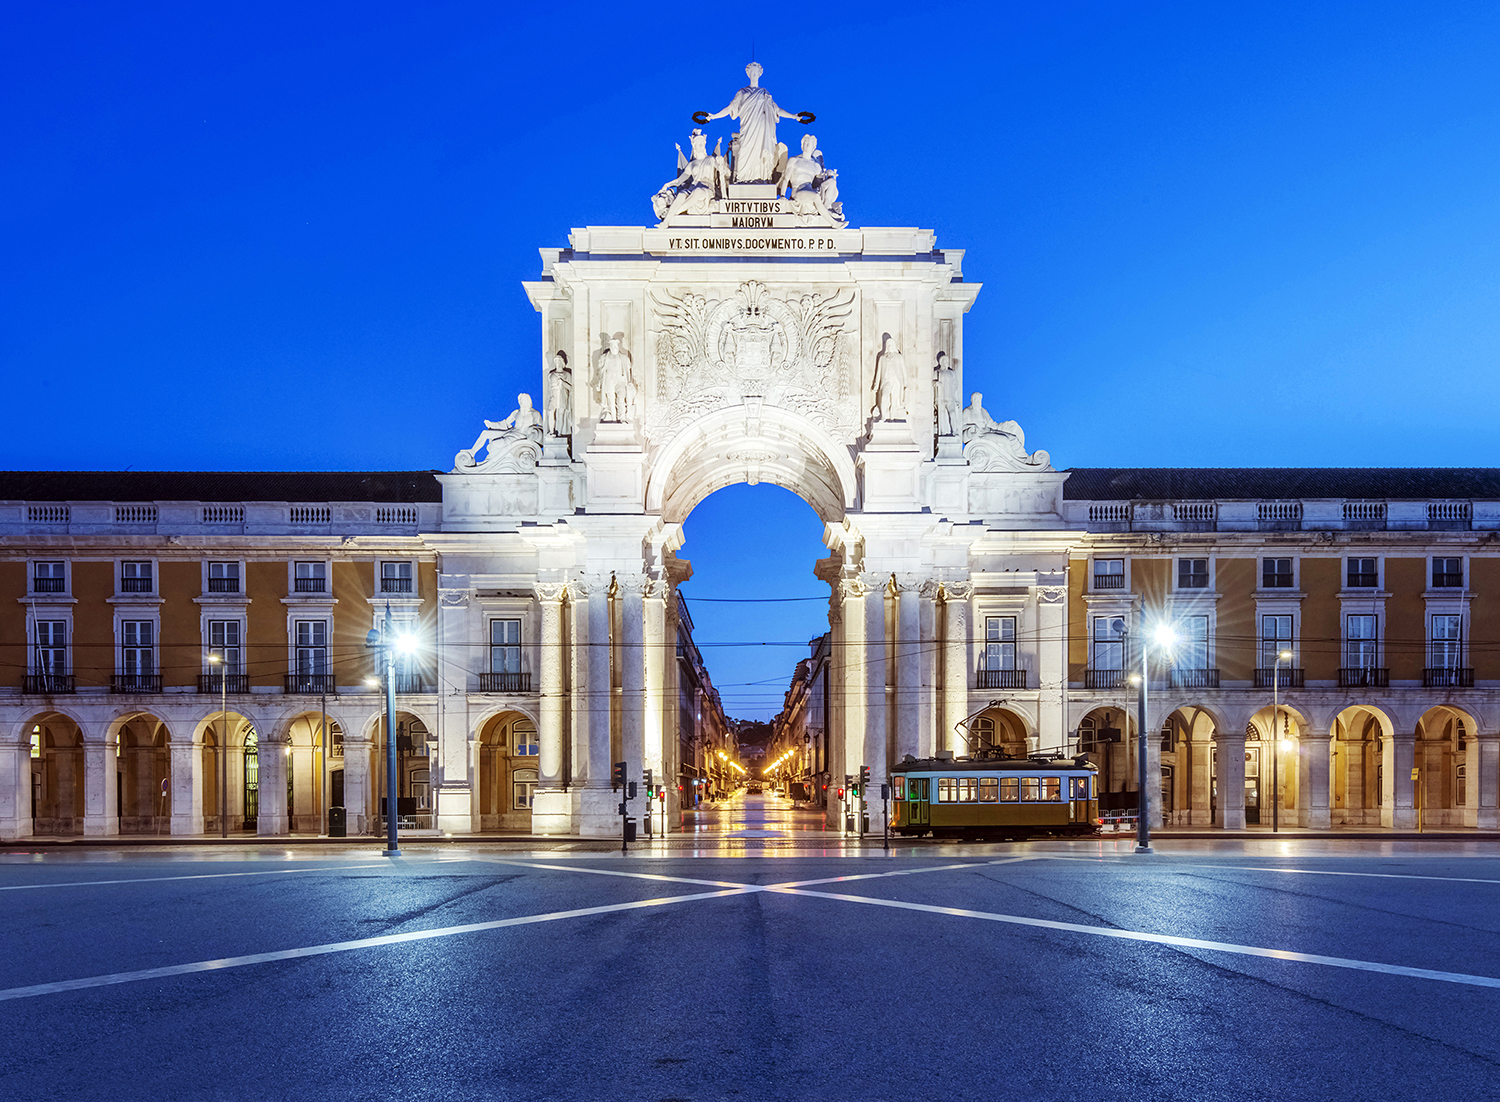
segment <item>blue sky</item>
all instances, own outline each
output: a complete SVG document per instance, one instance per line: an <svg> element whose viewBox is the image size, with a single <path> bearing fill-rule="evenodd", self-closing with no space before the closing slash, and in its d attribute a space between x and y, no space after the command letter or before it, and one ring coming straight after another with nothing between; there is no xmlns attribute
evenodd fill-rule
<svg viewBox="0 0 1500 1102"><path fill-rule="evenodd" d="M520 389L539 392L536 319L519 286L574 225L642 223L697 109L717 110L739 85L752 47L782 105L818 114L817 133L854 224L931 226L985 288L967 322L965 381L1060 465L1494 465L1500 377L1500 7L1481 3L941 4L776 9L553 4L524 17L495 4L136 4L5 5L0 18L0 363L16 416L0 444L3 468L445 468L482 418L506 414ZM808 508L774 487L721 491L689 518L690 597L814 596L820 527ZM702 642L800 640L822 627L817 604L696 606ZM708 648L732 713L764 714L790 670L788 647Z"/></svg>

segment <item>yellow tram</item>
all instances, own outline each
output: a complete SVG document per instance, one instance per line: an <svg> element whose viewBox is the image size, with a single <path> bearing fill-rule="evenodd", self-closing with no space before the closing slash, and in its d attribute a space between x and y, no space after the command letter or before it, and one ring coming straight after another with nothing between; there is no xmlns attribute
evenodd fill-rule
<svg viewBox="0 0 1500 1102"><path fill-rule="evenodd" d="M909 755L891 769L892 791L895 802L892 831L905 836L988 838L1020 838L1036 834L1092 834L1098 832L1097 766L1084 757L1070 758L983 756L976 758L955 758L951 751L940 751L936 757L920 760Z"/></svg>

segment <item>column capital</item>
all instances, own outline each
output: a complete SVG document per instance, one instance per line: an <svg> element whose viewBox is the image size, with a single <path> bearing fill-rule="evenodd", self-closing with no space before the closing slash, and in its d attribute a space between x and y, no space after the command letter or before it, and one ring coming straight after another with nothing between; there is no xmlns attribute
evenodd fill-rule
<svg viewBox="0 0 1500 1102"><path fill-rule="evenodd" d="M891 584L893 576L890 572L861 572L858 577L861 583L867 587L867 591L878 591L883 593Z"/></svg>
<svg viewBox="0 0 1500 1102"><path fill-rule="evenodd" d="M579 596L607 594L611 580L611 575L603 572L586 572L581 574L576 578L568 583L569 590Z"/></svg>
<svg viewBox="0 0 1500 1102"><path fill-rule="evenodd" d="M637 573L627 574L616 573L614 581L617 591L620 595L640 596L644 595L651 580L646 575Z"/></svg>
<svg viewBox="0 0 1500 1102"><path fill-rule="evenodd" d="M898 593L915 592L920 592L923 586L927 584L927 580L923 575L915 573L903 573L895 575L895 585Z"/></svg>
<svg viewBox="0 0 1500 1102"><path fill-rule="evenodd" d="M942 586L945 602L965 602L972 597L974 589L973 582L966 580L960 581L945 581Z"/></svg>
<svg viewBox="0 0 1500 1102"><path fill-rule="evenodd" d="M561 602L568 591L568 582L534 582L533 589L537 600L544 603L554 603Z"/></svg>

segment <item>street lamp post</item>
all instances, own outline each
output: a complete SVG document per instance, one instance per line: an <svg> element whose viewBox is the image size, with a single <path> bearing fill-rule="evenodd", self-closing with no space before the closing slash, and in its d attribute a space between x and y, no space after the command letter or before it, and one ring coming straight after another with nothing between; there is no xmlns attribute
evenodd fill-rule
<svg viewBox="0 0 1500 1102"><path fill-rule="evenodd" d="M395 697L395 667L397 650L408 654L414 647L413 641L407 635L396 639L390 609L387 604L381 629L372 629L367 636L367 647L377 652L383 652L385 672L385 720L387 775L386 796L387 847L381 854L391 857L400 855L397 834L397 807L398 771L394 731Z"/></svg>
<svg viewBox="0 0 1500 1102"><path fill-rule="evenodd" d="M227 713L227 671L223 655L211 654L207 657L210 664L218 667L221 684L221 728L219 752L219 803L221 830L221 837L227 838L227 748L228 736Z"/></svg>
<svg viewBox="0 0 1500 1102"><path fill-rule="evenodd" d="M1280 737L1277 729L1279 718L1279 672L1282 662L1291 660L1293 656L1291 650L1281 650L1276 656L1273 668L1273 712L1270 725L1273 755L1273 833L1279 832L1279 761Z"/></svg>

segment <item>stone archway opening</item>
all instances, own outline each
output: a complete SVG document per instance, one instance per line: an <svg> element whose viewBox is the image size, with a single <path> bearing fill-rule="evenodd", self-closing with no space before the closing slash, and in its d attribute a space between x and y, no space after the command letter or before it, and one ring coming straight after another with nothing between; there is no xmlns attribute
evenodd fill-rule
<svg viewBox="0 0 1500 1102"><path fill-rule="evenodd" d="M170 737L165 722L151 713L140 713L119 720L115 734L115 762L116 806L120 833L168 833L170 829Z"/></svg>
<svg viewBox="0 0 1500 1102"><path fill-rule="evenodd" d="M33 835L79 835L83 833L84 799L84 756L82 732L77 723L61 713L45 712L31 717L23 726L29 742L30 790L30 814Z"/></svg>

